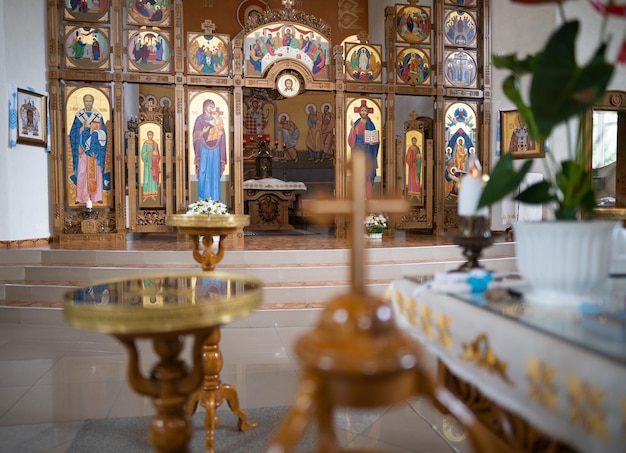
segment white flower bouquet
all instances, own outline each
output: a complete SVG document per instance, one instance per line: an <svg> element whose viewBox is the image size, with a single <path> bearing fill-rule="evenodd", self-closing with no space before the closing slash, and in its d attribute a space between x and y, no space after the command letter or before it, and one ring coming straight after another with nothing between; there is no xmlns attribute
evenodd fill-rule
<svg viewBox="0 0 626 453"><path fill-rule="evenodd" d="M388 228L388 219L382 214L370 214L365 218L364 223L365 229L368 234L375 233L381 233Z"/></svg>
<svg viewBox="0 0 626 453"><path fill-rule="evenodd" d="M228 208L225 204L219 201L214 200L210 199L196 201L188 205L188 208L186 214L194 214L217 215L223 215L229 213Z"/></svg>

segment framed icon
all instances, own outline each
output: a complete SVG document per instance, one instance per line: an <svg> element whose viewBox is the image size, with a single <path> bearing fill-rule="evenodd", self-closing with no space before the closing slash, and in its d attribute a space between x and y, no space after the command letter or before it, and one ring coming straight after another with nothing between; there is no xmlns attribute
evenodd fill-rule
<svg viewBox="0 0 626 453"><path fill-rule="evenodd" d="M74 0L64 0L64 8L63 6L64 19L85 22L105 22L109 21L109 13L110 1L108 0L87 1L83 2Z"/></svg>
<svg viewBox="0 0 626 453"><path fill-rule="evenodd" d="M346 57L345 66L347 75L353 79L360 82L382 82L382 46L378 45L346 43Z"/></svg>
<svg viewBox="0 0 626 453"><path fill-rule="evenodd" d="M396 82L411 85L432 85L431 73L430 68L431 63L430 58L430 50L426 48L421 48L398 46L396 49Z"/></svg>
<svg viewBox="0 0 626 453"><path fill-rule="evenodd" d="M431 26L431 11L430 7L425 7L412 5L406 6L400 5L396 5L396 41L414 44L430 44L432 31Z"/></svg>
<svg viewBox="0 0 626 453"><path fill-rule="evenodd" d="M47 96L28 90L18 88L17 93L18 118L17 119L17 142L20 143L46 146L47 142Z"/></svg>
<svg viewBox="0 0 626 453"><path fill-rule="evenodd" d="M476 13L468 11L458 10L454 10L450 11L446 10L444 26L444 33L446 45L458 47L476 47L477 33Z"/></svg>
<svg viewBox="0 0 626 453"><path fill-rule="evenodd" d="M292 74L286 73L287 74L282 74L277 78L276 87L278 92L283 96L287 98L293 97L299 94L300 88L300 81L296 76Z"/></svg>
<svg viewBox="0 0 626 453"><path fill-rule="evenodd" d="M529 136L528 128L522 116L518 110L500 110L500 147L502 153L512 153L514 159L539 158L545 157L545 150L543 144L536 141Z"/></svg>
<svg viewBox="0 0 626 453"><path fill-rule="evenodd" d="M168 31L164 31L153 29L142 29L138 30L127 30L127 43L128 69L130 71L157 72L164 73L171 72L170 61L171 57L170 34Z"/></svg>
<svg viewBox="0 0 626 453"><path fill-rule="evenodd" d="M213 75L227 75L231 60L229 35L210 35L195 33L187 33L187 39L188 43L187 48L187 69L190 74Z"/></svg>
<svg viewBox="0 0 626 453"><path fill-rule="evenodd" d="M65 57L64 62L66 68L98 69L110 69L110 45L109 30L104 27L84 27L66 26L64 31L65 35L64 40L64 53Z"/></svg>

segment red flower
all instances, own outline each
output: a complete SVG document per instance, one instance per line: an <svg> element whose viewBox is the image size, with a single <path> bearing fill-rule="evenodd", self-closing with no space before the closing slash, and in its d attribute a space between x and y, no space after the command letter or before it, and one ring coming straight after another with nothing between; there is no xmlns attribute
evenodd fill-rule
<svg viewBox="0 0 626 453"><path fill-rule="evenodd" d="M626 4L617 4L615 0L605 0L607 1L599 0L590 0L591 5L601 14L606 15L626 16Z"/></svg>
<svg viewBox="0 0 626 453"><path fill-rule="evenodd" d="M510 0L514 3L531 4L538 4L557 3L561 3L567 0Z"/></svg>
<svg viewBox="0 0 626 453"><path fill-rule="evenodd" d="M621 63L626 64L626 36L624 40L623 40L621 48L619 53L617 57L617 61Z"/></svg>

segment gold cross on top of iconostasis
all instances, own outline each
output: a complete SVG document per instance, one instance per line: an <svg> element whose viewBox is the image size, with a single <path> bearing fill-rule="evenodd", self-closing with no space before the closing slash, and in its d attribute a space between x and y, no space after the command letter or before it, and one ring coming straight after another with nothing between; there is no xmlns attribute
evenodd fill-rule
<svg viewBox="0 0 626 453"><path fill-rule="evenodd" d="M363 222L369 212L399 213L408 211L409 203L402 199L389 199L367 200L365 183L367 171L367 166L371 164L362 150L353 150L351 159L352 181L352 199L316 201L310 204L309 211L313 214L340 214L351 215L351 270L352 292L360 294L365 294L365 263L364 254L365 244Z"/></svg>
<svg viewBox="0 0 626 453"><path fill-rule="evenodd" d="M369 35L367 31L363 30L361 30L357 35L357 39L358 39L360 44L367 44L369 39Z"/></svg>
<svg viewBox="0 0 626 453"><path fill-rule="evenodd" d="M209 19L205 19L207 20L203 21L201 27L205 34L206 35L210 35L214 32L215 28L215 24Z"/></svg>
<svg viewBox="0 0 626 453"><path fill-rule="evenodd" d="M281 3L285 9L290 9L294 7L294 0L281 0Z"/></svg>

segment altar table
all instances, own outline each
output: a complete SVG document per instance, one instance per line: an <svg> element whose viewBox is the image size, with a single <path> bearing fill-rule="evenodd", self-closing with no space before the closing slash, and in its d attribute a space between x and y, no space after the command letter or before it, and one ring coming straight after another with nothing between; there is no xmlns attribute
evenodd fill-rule
<svg viewBox="0 0 626 453"><path fill-rule="evenodd" d="M289 211L296 202L297 192L307 190L305 183L297 182L284 181L274 178L258 179L247 180L243 182L244 194L244 200L246 204L246 210L250 217L250 228L258 230L292 230L295 228L289 222Z"/></svg>
<svg viewBox="0 0 626 453"><path fill-rule="evenodd" d="M393 281L389 288L389 295L399 326L407 330L438 357L440 378L481 418L501 436L510 436L521 451L547 451L542 436L557 444L556 451L578 451L582 453L624 453L626 449L626 341L625 312L626 278L611 278L606 291L597 295L580 309L558 309L524 303L523 295L528 286L517 278L494 283L486 298L484 292L472 292L468 285L443 283L429 276L417 276ZM489 413L486 407L490 404L497 409ZM488 297L498 293L498 298Z"/></svg>

